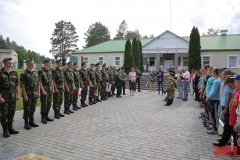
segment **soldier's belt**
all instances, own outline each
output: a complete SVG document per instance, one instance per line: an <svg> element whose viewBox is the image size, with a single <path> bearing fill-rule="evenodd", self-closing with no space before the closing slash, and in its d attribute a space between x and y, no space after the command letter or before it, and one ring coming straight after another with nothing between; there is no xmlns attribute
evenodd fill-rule
<svg viewBox="0 0 240 160"><path fill-rule="evenodd" d="M35 88L33 89L26 89L26 91L37 91L39 89Z"/></svg>
<svg viewBox="0 0 240 160"><path fill-rule="evenodd" d="M41 84L44 86L51 86L51 83L47 84Z"/></svg>

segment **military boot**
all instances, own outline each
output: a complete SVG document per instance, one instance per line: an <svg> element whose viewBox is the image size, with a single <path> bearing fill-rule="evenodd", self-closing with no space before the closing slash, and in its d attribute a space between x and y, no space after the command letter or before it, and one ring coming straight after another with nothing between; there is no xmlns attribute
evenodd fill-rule
<svg viewBox="0 0 240 160"><path fill-rule="evenodd" d="M93 97L92 102L94 104L96 104L97 103Z"/></svg>
<svg viewBox="0 0 240 160"><path fill-rule="evenodd" d="M59 112L58 110L58 114L60 117L64 117L66 115L61 114L60 110Z"/></svg>
<svg viewBox="0 0 240 160"><path fill-rule="evenodd" d="M58 113L58 111L54 111L54 118L59 119L60 119L60 117Z"/></svg>
<svg viewBox="0 0 240 160"><path fill-rule="evenodd" d="M67 108L65 108L64 113L65 114L70 114L70 113Z"/></svg>
<svg viewBox="0 0 240 160"><path fill-rule="evenodd" d="M2 125L3 131L3 136L5 137L9 137L10 136L9 133L8 126L6 125Z"/></svg>
<svg viewBox="0 0 240 160"><path fill-rule="evenodd" d="M105 98L106 97L101 96L101 100L103 100L104 102Z"/></svg>
<svg viewBox="0 0 240 160"><path fill-rule="evenodd" d="M29 121L29 125L32 127L39 127L39 125L34 122L34 118L33 117L31 118L30 116Z"/></svg>
<svg viewBox="0 0 240 160"><path fill-rule="evenodd" d="M68 109L68 110L70 113L74 113L74 111L70 110L70 106Z"/></svg>
<svg viewBox="0 0 240 160"><path fill-rule="evenodd" d="M45 115L43 113L41 117L41 121L43 124L47 124L47 122L45 118Z"/></svg>
<svg viewBox="0 0 240 160"><path fill-rule="evenodd" d="M79 107L76 103L76 107L77 109L81 109L81 107Z"/></svg>
<svg viewBox="0 0 240 160"><path fill-rule="evenodd" d="M30 124L29 126L28 118L25 118L25 123L24 128L30 130L31 128Z"/></svg>
<svg viewBox="0 0 240 160"><path fill-rule="evenodd" d="M84 100L83 102L86 108L88 106L85 102Z"/></svg>
<svg viewBox="0 0 240 160"><path fill-rule="evenodd" d="M97 98L97 102L102 102L99 98L98 96Z"/></svg>
<svg viewBox="0 0 240 160"><path fill-rule="evenodd" d="M45 114L45 117L46 121L53 121L53 118L52 120L49 116L48 118L48 114Z"/></svg>
<svg viewBox="0 0 240 160"><path fill-rule="evenodd" d="M93 99L89 98L89 105L93 105L92 100Z"/></svg>
<svg viewBox="0 0 240 160"><path fill-rule="evenodd" d="M81 101L81 107L85 108L87 106L85 106L83 101Z"/></svg>
<svg viewBox="0 0 240 160"><path fill-rule="evenodd" d="M12 125L13 122L8 122L8 129L10 134L18 134L20 132L16 130L15 130Z"/></svg>
<svg viewBox="0 0 240 160"><path fill-rule="evenodd" d="M78 110L75 103L74 105L73 103L73 110L77 111Z"/></svg>

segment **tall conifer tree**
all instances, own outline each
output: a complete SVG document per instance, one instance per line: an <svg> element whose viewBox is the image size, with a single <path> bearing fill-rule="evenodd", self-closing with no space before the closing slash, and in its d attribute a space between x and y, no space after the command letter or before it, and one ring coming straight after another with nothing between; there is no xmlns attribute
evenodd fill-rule
<svg viewBox="0 0 240 160"><path fill-rule="evenodd" d="M125 47L124 58L124 62L123 67L124 67L126 72L128 73L130 71L131 67L134 67L134 61L132 52L132 48L130 40L128 39L126 42Z"/></svg>
<svg viewBox="0 0 240 160"><path fill-rule="evenodd" d="M137 40L136 37L134 37L132 43L132 50L134 61L135 66L138 67L140 66L140 58L139 49L139 45Z"/></svg>

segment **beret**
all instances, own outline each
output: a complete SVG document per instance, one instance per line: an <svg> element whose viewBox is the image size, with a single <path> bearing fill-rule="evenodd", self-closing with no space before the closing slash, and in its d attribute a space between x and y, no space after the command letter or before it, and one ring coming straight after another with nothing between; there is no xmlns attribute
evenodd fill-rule
<svg viewBox="0 0 240 160"><path fill-rule="evenodd" d="M70 61L66 64L70 64L74 62Z"/></svg>
<svg viewBox="0 0 240 160"><path fill-rule="evenodd" d="M113 66L110 66L110 68L113 68Z"/></svg>
<svg viewBox="0 0 240 160"><path fill-rule="evenodd" d="M123 69L124 69L124 67L120 68Z"/></svg>
<svg viewBox="0 0 240 160"><path fill-rule="evenodd" d="M57 59L56 62L57 63L60 61L62 61L62 59Z"/></svg>
<svg viewBox="0 0 240 160"><path fill-rule="evenodd" d="M104 70L109 70L109 67L108 67Z"/></svg>
<svg viewBox="0 0 240 160"><path fill-rule="evenodd" d="M103 66L102 67L107 64L105 63L101 65Z"/></svg>
<svg viewBox="0 0 240 160"><path fill-rule="evenodd" d="M42 62L46 63L51 61L51 59L44 59L44 61Z"/></svg>
<svg viewBox="0 0 240 160"><path fill-rule="evenodd" d="M3 62L10 60L12 60L12 58L11 57L7 58L5 58L4 57Z"/></svg>
<svg viewBox="0 0 240 160"><path fill-rule="evenodd" d="M173 71L172 73L171 71L170 75L174 75Z"/></svg>
<svg viewBox="0 0 240 160"><path fill-rule="evenodd" d="M118 71L122 69L120 68L118 69L116 70Z"/></svg>
<svg viewBox="0 0 240 160"><path fill-rule="evenodd" d="M94 65L97 66L101 64L98 62Z"/></svg>
<svg viewBox="0 0 240 160"><path fill-rule="evenodd" d="M77 61L72 64L74 65L78 64L78 61Z"/></svg>
<svg viewBox="0 0 240 160"><path fill-rule="evenodd" d="M85 61L80 64L82 65L86 64L86 61Z"/></svg>
<svg viewBox="0 0 240 160"><path fill-rule="evenodd" d="M35 61L31 58L29 59L27 59L26 62L27 63L31 61Z"/></svg>
<svg viewBox="0 0 240 160"><path fill-rule="evenodd" d="M96 64L92 63L89 65L93 66Z"/></svg>

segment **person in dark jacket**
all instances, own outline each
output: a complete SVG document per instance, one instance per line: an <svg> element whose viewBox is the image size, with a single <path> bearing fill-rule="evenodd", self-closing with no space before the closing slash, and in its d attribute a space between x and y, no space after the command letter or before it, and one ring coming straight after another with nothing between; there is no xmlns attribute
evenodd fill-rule
<svg viewBox="0 0 240 160"><path fill-rule="evenodd" d="M196 69L194 72L195 77L194 75L193 83L193 87L194 91L193 94L195 91L195 100L198 101L199 99L199 95L198 97L199 92L198 85L200 78L199 74L198 76L198 72Z"/></svg>
<svg viewBox="0 0 240 160"><path fill-rule="evenodd" d="M115 83L117 87L117 97L120 98L122 97L121 94L123 80L121 72L121 71L120 67L117 71L118 71L118 75L117 73L115 80Z"/></svg>

